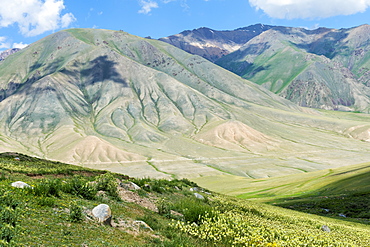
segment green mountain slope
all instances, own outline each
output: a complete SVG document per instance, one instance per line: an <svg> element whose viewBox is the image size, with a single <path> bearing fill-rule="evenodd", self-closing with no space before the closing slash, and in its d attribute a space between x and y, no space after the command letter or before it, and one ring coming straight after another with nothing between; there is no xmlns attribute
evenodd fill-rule
<svg viewBox="0 0 370 247"><path fill-rule="evenodd" d="M234 174L252 178L285 175L353 164L367 161L370 156L369 115L318 111L299 107L259 86L236 75L198 56L194 56L161 41L140 38L121 31L86 29L72 29L53 34L10 56L0 64L0 86L1 90L0 115L0 151L16 151L41 157L143 177L189 177Z"/></svg>
<svg viewBox="0 0 370 247"><path fill-rule="evenodd" d="M313 31L300 28L276 27L264 32L251 40L238 50L216 61L221 66L243 77L259 84L291 101L303 106L333 110L369 112L370 90L367 85L367 73L369 69L368 42L368 24L357 28L337 30L321 28Z"/></svg>

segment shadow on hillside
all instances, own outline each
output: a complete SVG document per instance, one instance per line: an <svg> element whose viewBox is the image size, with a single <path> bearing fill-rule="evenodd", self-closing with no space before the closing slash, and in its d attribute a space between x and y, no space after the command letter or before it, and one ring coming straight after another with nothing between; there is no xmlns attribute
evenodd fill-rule
<svg viewBox="0 0 370 247"><path fill-rule="evenodd" d="M27 90L28 86L32 85L35 82L45 77L58 71L58 70L61 66L63 64L64 60L63 58L58 58L53 61L53 62L46 65L40 62L37 62L31 66L30 65L31 76L26 79L23 83L15 83L11 81L8 84L6 89L1 89L0 92L0 102L9 97L18 93L22 93L24 91L22 90ZM50 87L46 87L48 88L42 88L44 89L36 88L39 90L50 90L54 91L56 90Z"/></svg>
<svg viewBox="0 0 370 247"><path fill-rule="evenodd" d="M292 42L291 43L297 47L306 51L310 53L313 53L317 55L323 55L328 58L331 59L338 53L349 49L349 47L347 46L340 46L340 50L338 50L338 41L343 40L347 38L349 33L341 32L330 32L326 34L321 38L311 43L303 44L296 44Z"/></svg>
<svg viewBox="0 0 370 247"><path fill-rule="evenodd" d="M251 78L257 73L264 70L268 70L270 66L257 65L252 61L248 61L248 56L254 57L260 55L272 46L267 42L264 43L251 44L244 48L243 47L237 51L228 55L227 55L216 61L216 64L227 69L228 70L234 73L247 79Z"/></svg>
<svg viewBox="0 0 370 247"><path fill-rule="evenodd" d="M84 67L87 68L80 71L82 77L88 78L86 81L86 85L92 85L98 82L102 82L106 80L111 80L117 83L121 84L125 87L129 86L128 85L115 68L115 66L117 63L108 59L108 56L104 55L105 56L100 56L91 61L87 64L84 65Z"/></svg>
<svg viewBox="0 0 370 247"><path fill-rule="evenodd" d="M273 201L275 205L291 209L308 213L343 219L347 221L358 221L362 223L370 223L370 172L364 172L364 173L339 180L314 191L307 192L307 195L298 197L283 198ZM335 174L329 176L335 176Z"/></svg>
<svg viewBox="0 0 370 247"><path fill-rule="evenodd" d="M348 178L342 179L332 183L317 190L318 194L325 195L349 194L366 194L366 193L370 195L370 172L365 172L360 174L352 176ZM337 176L342 174L349 173L357 171L364 169L368 169L368 167L363 167L365 168L355 169L344 173L334 174L329 176Z"/></svg>
<svg viewBox="0 0 370 247"><path fill-rule="evenodd" d="M246 79L250 79L256 75L258 73L262 71L268 71L270 69L271 65L265 66L261 66L253 64L251 64L244 72L241 76L242 76Z"/></svg>
<svg viewBox="0 0 370 247"><path fill-rule="evenodd" d="M65 61L64 58L55 58L52 63L45 64L38 62L34 64L30 67L30 71L33 71L32 75L23 83L19 83L9 82L6 89L0 89L0 102L13 95L29 90L43 90L56 91L56 89L51 87L44 88L34 87L29 87L35 82L53 73L60 72L73 77L77 80L84 76L84 86L92 85L106 80L110 80L123 86L128 87L127 83L120 75L115 67L117 63L108 59L107 55L97 57L93 60L86 63L80 63L75 60L71 66L72 70L68 69L64 66Z"/></svg>

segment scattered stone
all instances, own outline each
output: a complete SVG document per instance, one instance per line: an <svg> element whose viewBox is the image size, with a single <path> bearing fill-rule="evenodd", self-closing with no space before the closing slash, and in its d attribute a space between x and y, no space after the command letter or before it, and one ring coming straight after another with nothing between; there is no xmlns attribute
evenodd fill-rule
<svg viewBox="0 0 370 247"><path fill-rule="evenodd" d="M184 217L184 215L176 211L172 210L170 210L170 214L174 216L183 217Z"/></svg>
<svg viewBox="0 0 370 247"><path fill-rule="evenodd" d="M202 192L202 189L198 187L194 187L189 189L191 190L189 191Z"/></svg>
<svg viewBox="0 0 370 247"><path fill-rule="evenodd" d="M152 232L153 230L146 222L142 221L124 220L119 218L114 221L116 222L112 222L113 227L123 230L126 232L131 234L136 235L140 234L140 232L144 230L150 232L148 231Z"/></svg>
<svg viewBox="0 0 370 247"><path fill-rule="evenodd" d="M331 211L328 209L326 209L324 208L323 210L328 213L329 212Z"/></svg>
<svg viewBox="0 0 370 247"><path fill-rule="evenodd" d="M104 224L107 225L112 226L111 224L112 214L110 208L107 204L101 204L92 209L92 214L93 216L98 219L99 222Z"/></svg>
<svg viewBox="0 0 370 247"><path fill-rule="evenodd" d="M204 200L205 198L201 195L197 193L194 193L194 196L198 199Z"/></svg>
<svg viewBox="0 0 370 247"><path fill-rule="evenodd" d="M177 186L174 187L174 188L179 191L182 190Z"/></svg>
<svg viewBox="0 0 370 247"><path fill-rule="evenodd" d="M153 231L153 230L148 224L143 221L134 221L134 225L135 225L142 229L147 230Z"/></svg>
<svg viewBox="0 0 370 247"><path fill-rule="evenodd" d="M327 225L323 225L321 228L322 231L329 232L331 231L329 227Z"/></svg>
<svg viewBox="0 0 370 247"><path fill-rule="evenodd" d="M120 183L120 186L125 189L130 190L139 190L141 189L140 186L139 186L132 182L128 182L130 183Z"/></svg>
<svg viewBox="0 0 370 247"><path fill-rule="evenodd" d="M346 218L346 215L342 214L339 214L340 217L342 217Z"/></svg>
<svg viewBox="0 0 370 247"><path fill-rule="evenodd" d="M15 181L17 182L14 182L10 185L13 187L20 188L24 189L22 188L31 188L33 187L24 182L20 181Z"/></svg>

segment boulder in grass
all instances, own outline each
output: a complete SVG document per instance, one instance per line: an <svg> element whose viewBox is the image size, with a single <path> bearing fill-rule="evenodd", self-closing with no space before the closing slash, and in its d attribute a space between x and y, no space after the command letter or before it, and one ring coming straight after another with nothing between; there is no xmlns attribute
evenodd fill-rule
<svg viewBox="0 0 370 247"><path fill-rule="evenodd" d="M12 187L19 188L23 188L21 189L26 188L31 188L33 187L24 182L20 181L15 181L17 182L13 182L11 185Z"/></svg>
<svg viewBox="0 0 370 247"><path fill-rule="evenodd" d="M120 186L125 189L128 190L140 190L141 188L141 187L134 183L132 182L128 182L130 183L120 183Z"/></svg>
<svg viewBox="0 0 370 247"><path fill-rule="evenodd" d="M106 225L112 226L111 223L112 215L110 207L106 204L101 204L97 206L91 211L93 216L97 219L99 220L97 221Z"/></svg>
<svg viewBox="0 0 370 247"><path fill-rule="evenodd" d="M322 231L329 232L331 231L329 227L327 225L323 225L321 228Z"/></svg>
<svg viewBox="0 0 370 247"><path fill-rule="evenodd" d="M197 193L194 193L194 195L197 199L204 200L205 198L201 195Z"/></svg>

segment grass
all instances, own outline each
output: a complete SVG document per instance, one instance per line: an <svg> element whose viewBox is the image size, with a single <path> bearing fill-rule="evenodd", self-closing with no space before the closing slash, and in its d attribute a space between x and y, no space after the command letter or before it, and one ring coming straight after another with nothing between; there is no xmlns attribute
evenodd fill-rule
<svg viewBox="0 0 370 247"><path fill-rule="evenodd" d="M303 195L309 193L321 194L325 192L327 194L344 194L349 191L355 191L359 193L370 191L370 182L367 178L370 171L370 163L362 163L360 164L336 168L290 175L270 178L250 179L244 177L232 176L221 176L196 178L192 180L202 186L224 194L234 195L243 198L257 198L261 197L265 201L281 197L288 197L296 195ZM266 197L267 193L271 196ZM216 184L220 184L219 188Z"/></svg>
<svg viewBox="0 0 370 247"><path fill-rule="evenodd" d="M6 153L0 153L0 162L2 171L21 173L31 177L33 176L46 175L71 175L75 174L82 175L97 175L105 172L66 164L59 162L55 162L46 160L17 153L8 152Z"/></svg>
<svg viewBox="0 0 370 247"><path fill-rule="evenodd" d="M225 196L200 188L193 182L186 179L158 180L147 178L137 179L118 174L82 168L59 163L60 169L55 169L56 163L16 154L2 154L0 165L1 215L13 215L13 221L2 225L2 229L8 230L9 239L2 236L1 243L6 247L10 241L12 245L27 246L79 246L83 245L92 246L262 246L367 246L370 242L370 226L363 224L307 214L248 200ZM149 199L157 203L158 211L152 211L136 203L121 198L117 190L118 181L122 183L134 182L143 189L131 192L139 201ZM113 227L105 226L86 218L86 209L91 209L101 203L109 204L113 213ZM19 180L26 182L34 187L34 189L20 189L11 187L10 183ZM145 221L154 231L138 228L131 224L136 220ZM194 191L203 195L206 200L199 200L194 197ZM331 230L330 234L321 230L322 225L327 225ZM87 176L76 175L76 168L79 173L85 173ZM104 191L100 196L96 195L97 190ZM3 216L0 220L7 221L8 217ZM13 163L15 155L20 159ZM49 162L51 169L46 169ZM345 175L333 172L338 176ZM94 193L84 193L90 190ZM358 166L357 172L362 171ZM21 165L22 161L28 165ZM28 173L29 169L35 172Z"/></svg>
<svg viewBox="0 0 370 247"><path fill-rule="evenodd" d="M286 176L262 179L250 179L233 176L224 176L209 178L204 178L194 179L194 181L207 188L213 188L218 192L236 196L240 198L263 202L304 212L351 221L361 222L367 224L370 222L370 163L363 163L361 164L338 168ZM225 186L221 187L215 187L214 181Z"/></svg>

